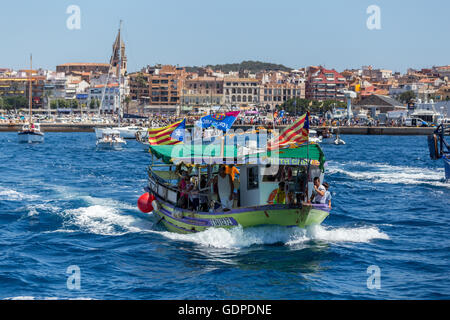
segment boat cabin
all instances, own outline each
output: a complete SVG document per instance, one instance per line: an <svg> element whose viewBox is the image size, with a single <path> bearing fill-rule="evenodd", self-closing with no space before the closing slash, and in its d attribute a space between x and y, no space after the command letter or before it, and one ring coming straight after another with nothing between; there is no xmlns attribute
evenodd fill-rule
<svg viewBox="0 0 450 320"><path fill-rule="evenodd" d="M33 131L39 132L40 130L40 124L36 123L27 123L23 125L22 130L22 131L26 131L35 132Z"/></svg>
<svg viewBox="0 0 450 320"><path fill-rule="evenodd" d="M116 130L103 130L102 133L101 140L106 141L116 141L121 140L120 136L120 132Z"/></svg>

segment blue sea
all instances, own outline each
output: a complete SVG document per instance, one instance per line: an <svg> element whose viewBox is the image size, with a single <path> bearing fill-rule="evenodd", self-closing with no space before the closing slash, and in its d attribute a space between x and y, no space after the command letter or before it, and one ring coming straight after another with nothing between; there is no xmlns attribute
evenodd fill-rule
<svg viewBox="0 0 450 320"><path fill-rule="evenodd" d="M16 133L0 133L0 299L450 299L449 259L450 255L450 183L444 183L443 162L429 160L426 136L343 136L346 146L323 145L327 161L326 180L331 184L333 211L322 225L303 230L294 228L266 227L227 230L217 229L191 235L172 234L156 223L156 217L138 212L136 202L146 184L146 169L150 160L149 154L136 141L130 141L124 151L96 151L94 133L46 133L46 143L37 145L18 144Z"/></svg>

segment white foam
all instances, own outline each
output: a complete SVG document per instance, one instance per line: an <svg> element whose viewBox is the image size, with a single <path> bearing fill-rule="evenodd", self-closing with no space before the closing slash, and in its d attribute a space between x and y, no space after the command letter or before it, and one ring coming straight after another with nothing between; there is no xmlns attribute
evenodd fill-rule
<svg viewBox="0 0 450 320"><path fill-rule="evenodd" d="M113 235L115 236L130 233L142 232L146 229L141 228L138 224L143 224L143 221L129 215L125 215L121 214L119 209L111 207L99 205L93 205L93 206L77 208L64 211L62 214L66 220L63 226L74 226L90 233L102 235Z"/></svg>
<svg viewBox="0 0 450 320"><path fill-rule="evenodd" d="M27 216L30 217L39 215L39 214L38 210L43 211L49 211L52 213L56 213L60 211L61 209L58 207L50 204L42 203L40 204L31 204L26 206L28 212Z"/></svg>
<svg viewBox="0 0 450 320"><path fill-rule="evenodd" d="M32 296L18 296L16 297L10 297L3 299L6 300L23 300L27 301L40 300L94 300L93 298L89 298L81 297L77 298L63 299L56 297L48 297L40 298Z"/></svg>
<svg viewBox="0 0 450 320"><path fill-rule="evenodd" d="M93 205L97 205L111 207L119 209L126 210L138 211L137 206L133 206L127 203L122 202L114 199L108 198L97 198L90 196L80 196L79 198L83 199L85 201L89 204Z"/></svg>
<svg viewBox="0 0 450 320"><path fill-rule="evenodd" d="M380 231L375 227L349 228L328 228L321 226L316 226L305 229L297 228L289 228L277 226L265 226L245 229L238 227L230 229L216 229L212 228L205 231L193 234L179 234L168 232L161 232L162 235L170 239L175 240L191 242L204 246L219 248L242 248L254 245L273 244L281 243L289 246L313 240L319 240L327 242L351 242L355 243L368 242L375 239L389 239L388 235Z"/></svg>
<svg viewBox="0 0 450 320"><path fill-rule="evenodd" d="M423 168L403 166L394 166L385 164L377 163L351 162L338 164L334 162L328 166L327 170L329 174L339 173L344 174L354 179L361 180L366 180L375 183L400 184L409 184L414 185L425 184L442 187L450 188L450 184L443 182L444 174L444 170L441 168L434 170ZM364 168L364 171L360 171L353 169L348 169L349 164L351 166L359 166Z"/></svg>
<svg viewBox="0 0 450 320"><path fill-rule="evenodd" d="M20 201L25 199L29 200L30 199L35 199L39 197L35 195L28 195L9 188L0 187L0 200L7 201Z"/></svg>
<svg viewBox="0 0 450 320"><path fill-rule="evenodd" d="M374 227L346 228L327 228L323 226L313 226L307 229L307 238L313 240L317 240L329 242L341 242L362 243L366 243L376 239L380 239L389 240L389 236L385 233L381 232L378 228ZM295 244L299 242L298 240L294 240L289 242L290 245ZM301 243L305 239L299 239Z"/></svg>

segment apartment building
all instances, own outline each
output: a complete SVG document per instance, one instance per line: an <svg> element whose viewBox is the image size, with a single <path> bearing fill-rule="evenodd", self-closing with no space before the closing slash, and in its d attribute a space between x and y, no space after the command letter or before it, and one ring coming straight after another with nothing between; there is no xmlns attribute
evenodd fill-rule
<svg viewBox="0 0 450 320"><path fill-rule="evenodd" d="M306 84L306 98L321 101L328 100L332 100L345 101L345 97L342 91L348 87L345 77L333 69L326 69L320 66L321 67L308 67L308 74Z"/></svg>
<svg viewBox="0 0 450 320"><path fill-rule="evenodd" d="M65 63L67 64L58 65L56 68L56 72L64 72L66 75L74 73L74 72L79 73L101 73L106 74L109 72L110 64L104 63Z"/></svg>
<svg viewBox="0 0 450 320"><path fill-rule="evenodd" d="M215 77L194 77L196 78L185 79L182 94L182 103L189 105L214 104L219 105L224 103L224 79L219 78Z"/></svg>
<svg viewBox="0 0 450 320"><path fill-rule="evenodd" d="M256 79L246 78L225 78L223 87L224 93L224 100L225 104L235 106L243 107L259 105L260 99L260 81Z"/></svg>
<svg viewBox="0 0 450 320"><path fill-rule="evenodd" d="M272 110L280 106L287 101L291 99L298 98L305 99L305 83L294 84L290 83L284 83L280 84L276 83L267 83L261 85L260 92L260 105L264 106L268 110Z"/></svg>
<svg viewBox="0 0 450 320"><path fill-rule="evenodd" d="M25 71L20 73L21 76L11 77L0 77L0 97L21 96L29 98L29 85L30 81L29 77L25 77L22 75L30 72L29 71ZM43 96L45 81L45 76L39 76L36 71L33 71L32 82L32 87L33 107L37 108L41 108L43 103Z"/></svg>
<svg viewBox="0 0 450 320"><path fill-rule="evenodd" d="M88 96L86 100L87 105L90 105L92 101L100 106L100 111L104 113L113 113L118 111L118 105L119 87L118 83L114 83L106 85L95 85L91 87L87 90L88 92ZM103 97L103 104L102 102Z"/></svg>
<svg viewBox="0 0 450 320"><path fill-rule="evenodd" d="M129 74L129 93L132 100L138 101L142 103L149 100L149 90L150 74L143 72L136 72Z"/></svg>

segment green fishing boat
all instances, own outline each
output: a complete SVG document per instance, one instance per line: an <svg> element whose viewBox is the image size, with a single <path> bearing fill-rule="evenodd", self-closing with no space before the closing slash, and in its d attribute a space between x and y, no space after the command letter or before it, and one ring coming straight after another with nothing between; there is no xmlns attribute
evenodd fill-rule
<svg viewBox="0 0 450 320"><path fill-rule="evenodd" d="M265 225L272 225L303 228L313 225L321 224L331 211L327 204L313 204L309 202L313 187L313 179L318 176L323 182L325 159L323 152L318 144L308 144L274 151L260 150L245 152L245 148L234 144L193 145L180 144L169 146L150 146L153 164L149 166L147 191L139 200L138 205L142 212L151 212L158 216L158 220L170 231L181 233L201 232L209 228L232 228L237 226L250 227ZM239 174L235 175L233 183L234 189L233 207L227 208L221 205L220 191L217 195L217 186L212 182L220 167L225 165L232 165L239 168ZM177 186L183 171L187 181L192 181L193 187L189 194L189 201L180 205L180 198L185 193Z"/></svg>

